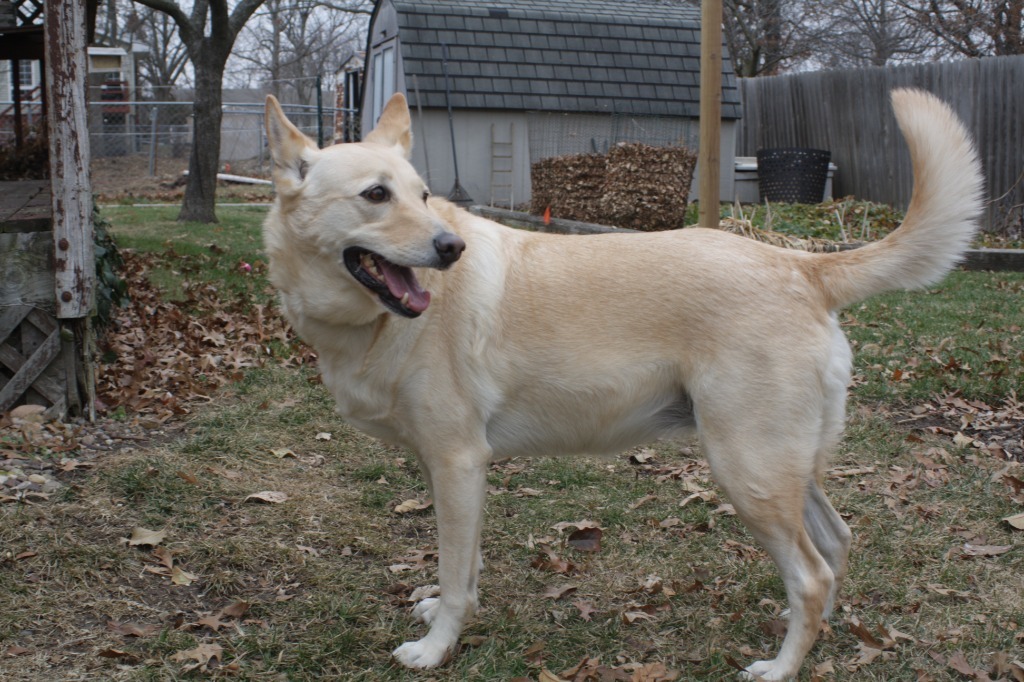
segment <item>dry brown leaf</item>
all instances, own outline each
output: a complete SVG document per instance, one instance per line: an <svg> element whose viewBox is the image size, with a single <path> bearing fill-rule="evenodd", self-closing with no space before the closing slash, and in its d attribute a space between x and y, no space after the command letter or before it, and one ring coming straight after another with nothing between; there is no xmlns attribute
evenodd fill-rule
<svg viewBox="0 0 1024 682"><path fill-rule="evenodd" d="M925 587L930 591L943 596L950 596L960 598L969 599L973 596L968 592L955 590L950 588L947 588L941 585L928 583Z"/></svg>
<svg viewBox="0 0 1024 682"><path fill-rule="evenodd" d="M1004 518L1003 521L1008 524L1012 527L1019 530L1024 530L1024 512Z"/></svg>
<svg viewBox="0 0 1024 682"><path fill-rule="evenodd" d="M175 565L171 570L170 576L173 584L181 586L187 586L192 584L196 580L197 576L186 571Z"/></svg>
<svg viewBox="0 0 1024 682"><path fill-rule="evenodd" d="M195 475L190 472L180 470L177 472L177 476L186 482L192 485L198 485L199 479Z"/></svg>
<svg viewBox="0 0 1024 682"><path fill-rule="evenodd" d="M856 618L852 618L847 621L847 625L851 633L855 635L868 648L881 650L886 648L886 643L878 637L862 623Z"/></svg>
<svg viewBox="0 0 1024 682"><path fill-rule="evenodd" d="M587 622L591 621L592 614L596 612L596 609L591 602L583 600L578 600L572 603L579 610L581 619Z"/></svg>
<svg viewBox="0 0 1024 682"><path fill-rule="evenodd" d="M152 553L168 571L174 568L173 556L172 552L166 548L162 547L156 547Z"/></svg>
<svg viewBox="0 0 1024 682"><path fill-rule="evenodd" d="M98 651L97 655L101 657L115 659L129 664L136 663L140 660L138 656L129 652L112 648L108 648Z"/></svg>
<svg viewBox="0 0 1024 682"><path fill-rule="evenodd" d="M296 453L289 448L273 448L269 450L275 457L279 459L283 459L287 457L297 458Z"/></svg>
<svg viewBox="0 0 1024 682"><path fill-rule="evenodd" d="M568 522L560 522L551 527L560 533L568 528L576 528L577 530L592 529L590 528L598 529L601 527L597 522L589 520L580 520L582 521Z"/></svg>
<svg viewBox="0 0 1024 682"><path fill-rule="evenodd" d="M147 637L156 634L160 629L159 625L151 624L120 623L116 621L111 621L107 623L107 628L119 635L127 637Z"/></svg>
<svg viewBox="0 0 1024 682"><path fill-rule="evenodd" d="M964 543L962 550L962 556L969 557L988 557L997 556L1005 553L1011 550L1013 546L976 545L969 543Z"/></svg>
<svg viewBox="0 0 1024 682"><path fill-rule="evenodd" d="M215 632L218 632L220 628L226 626L226 624L220 620L220 616L211 614L202 618L198 619L197 623L201 626L205 626Z"/></svg>
<svg viewBox="0 0 1024 682"><path fill-rule="evenodd" d="M527 648L523 653L524 662L532 666L541 666L546 648L546 643L542 640L538 640Z"/></svg>
<svg viewBox="0 0 1024 682"><path fill-rule="evenodd" d="M883 654L882 650L871 647L864 644L858 644L858 654L844 665L850 672L854 672L863 666L871 664L875 660Z"/></svg>
<svg viewBox="0 0 1024 682"><path fill-rule="evenodd" d="M277 491L263 491L251 494L244 498L243 502L253 502L277 504L283 503L289 499L288 495L285 493Z"/></svg>
<svg viewBox="0 0 1024 682"><path fill-rule="evenodd" d="M813 666L811 670L811 678L812 682L817 682L821 680L826 676L830 676L835 674L835 669L833 659L828 659Z"/></svg>
<svg viewBox="0 0 1024 682"><path fill-rule="evenodd" d="M603 532L600 528L593 527L591 528L583 528L572 532L568 537L567 544L575 549L580 551L593 552L600 551Z"/></svg>
<svg viewBox="0 0 1024 682"><path fill-rule="evenodd" d="M133 528L132 537L128 541L128 546L156 546L163 542L167 536L167 530L154 531L139 527Z"/></svg>
<svg viewBox="0 0 1024 682"><path fill-rule="evenodd" d="M415 588L406 600L409 603L417 603L427 598L436 597L440 595L440 586L431 584L433 585L425 585Z"/></svg>
<svg viewBox="0 0 1024 682"><path fill-rule="evenodd" d="M422 502L417 499L409 499L402 502L395 507L393 511L397 514L406 514L411 512L424 510L429 508L432 504L431 501Z"/></svg>
<svg viewBox="0 0 1024 682"><path fill-rule="evenodd" d="M962 674L975 679L979 672L968 663L964 654L962 651L957 651L948 658L947 665Z"/></svg>
<svg viewBox="0 0 1024 682"><path fill-rule="evenodd" d="M779 638L785 637L788 629L788 623L785 619L776 618L761 623L760 626L762 631L767 635Z"/></svg>
<svg viewBox="0 0 1024 682"><path fill-rule="evenodd" d="M674 670L669 670L663 663L657 662L645 664L635 669L634 669L629 682L672 682L679 679L680 673Z"/></svg>
<svg viewBox="0 0 1024 682"><path fill-rule="evenodd" d="M24 655L31 653L31 650L17 645L11 645L5 650L4 655L12 657Z"/></svg>
<svg viewBox="0 0 1024 682"><path fill-rule="evenodd" d="M538 682L562 682L563 678L560 677L554 673L545 668L541 672L538 679Z"/></svg>
<svg viewBox="0 0 1024 682"><path fill-rule="evenodd" d="M629 461L633 463L642 464L646 463L654 458L655 453L649 449L644 449L639 452L634 454L629 457Z"/></svg>
<svg viewBox="0 0 1024 682"><path fill-rule="evenodd" d="M624 622L631 624L639 620L654 620L653 616L645 611L637 609L624 611L622 617Z"/></svg>
<svg viewBox="0 0 1024 682"><path fill-rule="evenodd" d="M538 556L531 562L531 566L538 569L563 574L567 574L573 571L576 567L574 564L558 556L551 549L544 547L545 556Z"/></svg>
<svg viewBox="0 0 1024 682"><path fill-rule="evenodd" d="M651 494L643 497L639 499L635 502L630 504L629 507L630 509L634 509L638 508L644 504L648 502L655 501L658 499L656 495Z"/></svg>
<svg viewBox="0 0 1024 682"><path fill-rule="evenodd" d="M556 601L577 590L579 586L569 584L571 585L556 586L550 587L544 592L542 596Z"/></svg>
<svg viewBox="0 0 1024 682"><path fill-rule="evenodd" d="M189 667L192 669L207 666L211 660L220 661L223 653L223 649L220 645L213 643L203 643L194 648L181 651L171 656L171 659L176 662L183 663L190 661L195 661L195 665Z"/></svg>
<svg viewBox="0 0 1024 682"><path fill-rule="evenodd" d="M542 491L536 489L525 487L520 487L513 493L515 497L538 497L543 495Z"/></svg>
<svg viewBox="0 0 1024 682"><path fill-rule="evenodd" d="M249 602L241 600L234 602L223 609L220 613L221 616L236 618L240 617L246 613L250 607Z"/></svg>

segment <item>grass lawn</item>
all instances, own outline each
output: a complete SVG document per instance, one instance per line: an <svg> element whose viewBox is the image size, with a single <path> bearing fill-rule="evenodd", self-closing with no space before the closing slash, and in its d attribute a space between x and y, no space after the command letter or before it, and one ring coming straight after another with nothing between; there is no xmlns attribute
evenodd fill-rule
<svg viewBox="0 0 1024 682"><path fill-rule="evenodd" d="M491 466L479 615L467 626L460 655L440 670L414 674L391 663L391 649L426 632L409 614L414 588L436 582L436 538L432 510L421 508L426 494L411 454L362 436L339 419L313 367L283 361L293 352L280 343L262 349L269 360L240 372L207 402L193 405L176 436L105 454L85 473L71 471L60 494L37 504L0 504L0 680L161 680L224 677L247 680L715 680L731 678L735 666L776 653L784 629L784 592L774 567L719 496L695 443L660 443L602 460L510 460ZM958 272L932 290L883 296L849 309L841 317L856 353L848 432L834 459L826 490L855 533L850 574L834 614L804 665L800 680L1024 680L1024 535L1002 519L1024 512L1024 472L1019 462L1024 414L1017 388L1024 384L1024 274ZM120 247L152 254L149 274L164 296L201 324L215 314L189 293L202 284L254 307L271 300L263 277L258 208L223 209L218 227L177 224L174 209L119 207L105 211ZM582 551L569 542L571 532L592 522L602 530L599 551ZM14 430L0 447L28 451L30 432ZM137 527L166 533L137 544L128 542Z"/></svg>

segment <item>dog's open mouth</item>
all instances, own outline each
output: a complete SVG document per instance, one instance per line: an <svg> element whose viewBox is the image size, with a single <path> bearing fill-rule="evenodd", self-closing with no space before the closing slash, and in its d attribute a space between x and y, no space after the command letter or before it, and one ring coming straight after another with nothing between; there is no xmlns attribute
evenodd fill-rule
<svg viewBox="0 0 1024 682"><path fill-rule="evenodd" d="M394 264L378 254L363 248L352 247L345 250L343 254L344 264L358 282L375 294L385 306L394 312L408 318L418 317L430 304L430 292L421 288L411 268Z"/></svg>

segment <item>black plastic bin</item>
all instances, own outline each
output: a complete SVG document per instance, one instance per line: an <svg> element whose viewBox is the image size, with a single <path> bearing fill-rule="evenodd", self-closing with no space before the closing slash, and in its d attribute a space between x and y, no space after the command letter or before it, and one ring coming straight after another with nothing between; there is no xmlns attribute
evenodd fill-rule
<svg viewBox="0 0 1024 682"><path fill-rule="evenodd" d="M757 169L760 201L818 204L822 202L828 176L830 160L830 151L805 148L776 148L757 150Z"/></svg>

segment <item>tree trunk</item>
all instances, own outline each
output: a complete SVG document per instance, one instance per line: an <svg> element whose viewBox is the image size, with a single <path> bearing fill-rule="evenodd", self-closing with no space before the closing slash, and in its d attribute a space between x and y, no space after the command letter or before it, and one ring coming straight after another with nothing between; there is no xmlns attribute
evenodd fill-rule
<svg viewBox="0 0 1024 682"><path fill-rule="evenodd" d="M216 175L219 169L220 135L222 116L222 89L224 62L211 56L207 53L202 55L203 65L195 64L196 85L194 97L193 120L193 139L190 156L189 171L182 207L177 220L207 223L218 223L215 211L216 187Z"/></svg>

